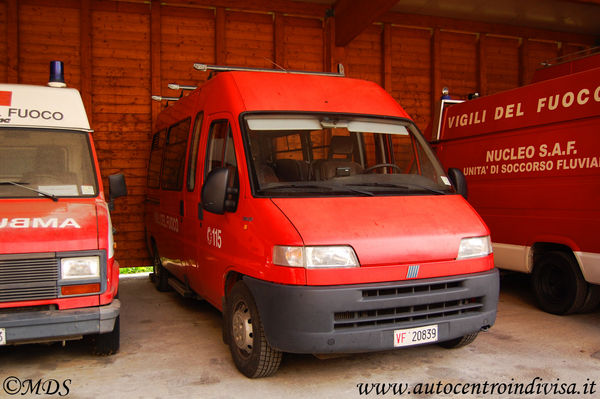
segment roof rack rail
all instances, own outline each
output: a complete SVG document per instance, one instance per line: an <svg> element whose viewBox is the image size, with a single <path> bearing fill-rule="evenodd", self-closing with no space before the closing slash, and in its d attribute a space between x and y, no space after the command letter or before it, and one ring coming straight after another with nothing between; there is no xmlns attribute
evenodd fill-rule
<svg viewBox="0 0 600 399"><path fill-rule="evenodd" d="M593 55L600 54L600 46L592 47L575 52L566 54L562 56L547 60L542 61L540 64L543 68L568 62L574 61Z"/></svg>
<svg viewBox="0 0 600 399"><path fill-rule="evenodd" d="M345 73L344 68L342 64L338 64L338 72L324 72L306 71L290 70L280 69L258 68L246 67L224 66L204 64L198 63L194 63L194 69L201 71L213 71L222 72L231 71L254 72L286 73L295 74L316 75L323 76L327 76L344 77Z"/></svg>
<svg viewBox="0 0 600 399"><path fill-rule="evenodd" d="M179 97L167 97L155 95L152 95L151 98L152 100L157 101L165 101L169 102L170 101L177 101L181 98Z"/></svg>
<svg viewBox="0 0 600 399"><path fill-rule="evenodd" d="M197 86L185 85L181 85L174 83L169 83L168 86L169 89L176 90L193 90L197 89Z"/></svg>

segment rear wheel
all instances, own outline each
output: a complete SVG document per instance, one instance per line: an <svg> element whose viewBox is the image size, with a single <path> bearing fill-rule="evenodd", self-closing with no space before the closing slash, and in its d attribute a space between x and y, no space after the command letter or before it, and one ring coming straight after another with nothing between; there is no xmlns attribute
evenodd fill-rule
<svg viewBox="0 0 600 399"><path fill-rule="evenodd" d="M153 245L153 281L158 291L164 292L169 290L168 277L168 273L162 264L157 248Z"/></svg>
<svg viewBox="0 0 600 399"><path fill-rule="evenodd" d="M267 377L276 372L281 364L282 353L270 346L266 339L258 311L251 293L245 284L241 281L235 284L227 300L226 325L230 350L235 364L239 371L249 378Z"/></svg>
<svg viewBox="0 0 600 399"><path fill-rule="evenodd" d="M445 348L448 349L453 349L462 347L467 345L471 343L475 340L478 335L478 331L474 333L465 335L461 337L452 340L441 342L439 344L440 346Z"/></svg>
<svg viewBox="0 0 600 399"><path fill-rule="evenodd" d="M560 315L570 314L579 311L582 307L585 301L588 290L587 284L584 280L578 265L572 256L564 252L558 251L550 251L541 255L534 266L532 278L533 289L540 308L549 313Z"/></svg>

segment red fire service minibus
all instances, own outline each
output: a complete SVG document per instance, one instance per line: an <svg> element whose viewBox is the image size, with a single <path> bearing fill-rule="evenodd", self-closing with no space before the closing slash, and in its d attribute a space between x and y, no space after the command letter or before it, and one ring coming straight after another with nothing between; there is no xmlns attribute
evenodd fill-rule
<svg viewBox="0 0 600 399"><path fill-rule="evenodd" d="M109 211L105 198L88 120L79 92L65 87L62 62L52 62L49 87L17 84L0 84L0 345L69 340L90 336L96 353L109 355L119 349L119 325L120 303L117 298L119 266L114 258L113 233ZM112 198L126 194L123 175L115 175L110 177Z"/></svg>
<svg viewBox="0 0 600 399"><path fill-rule="evenodd" d="M532 288L540 307L549 313L564 314L593 310L600 301L600 242L597 230L600 225L600 54L587 56L560 63L536 71L533 84L469 101L443 100L440 109L439 129L434 129L435 148L443 165L460 168L464 172L468 185L468 199L490 227L496 267L532 274Z"/></svg>
<svg viewBox="0 0 600 399"><path fill-rule="evenodd" d="M152 139L147 181L146 218L147 242L154 259L154 281L159 291L172 287L181 294L204 299L224 313L223 335L238 369L248 377L268 376L278 370L283 352L317 354L375 351L436 342L448 347L464 346L495 323L499 287L498 272L494 267L489 232L481 218L455 189L413 121L391 96L375 83L346 78L340 73L307 73L212 66L196 64L196 70L212 70L212 78L183 97L165 98L173 102L160 113Z"/></svg>

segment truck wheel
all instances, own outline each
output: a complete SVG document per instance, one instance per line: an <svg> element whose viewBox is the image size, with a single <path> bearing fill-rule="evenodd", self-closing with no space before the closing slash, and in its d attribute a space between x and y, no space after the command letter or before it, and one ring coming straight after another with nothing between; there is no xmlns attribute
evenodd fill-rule
<svg viewBox="0 0 600 399"><path fill-rule="evenodd" d="M110 355L117 353L119 349L120 345L120 316L117 316L114 326L113 331L107 333L99 334L94 337L93 344L93 350L94 354L103 356Z"/></svg>
<svg viewBox="0 0 600 399"><path fill-rule="evenodd" d="M579 310L580 313L587 313L592 311L596 309L600 304L600 285L588 284L588 292L585 300L583 306Z"/></svg>
<svg viewBox="0 0 600 399"><path fill-rule="evenodd" d="M154 245L153 248L153 281L158 291L164 292L169 291L170 287L168 283L168 273L162 264L158 251Z"/></svg>
<svg viewBox="0 0 600 399"><path fill-rule="evenodd" d="M453 349L462 347L467 345L471 343L475 340L478 335L478 331L474 333L465 335L461 337L452 340L441 342L438 344L442 347L448 349Z"/></svg>
<svg viewBox="0 0 600 399"><path fill-rule="evenodd" d="M229 346L235 364L239 371L249 378L267 377L276 372L281 364L282 353L270 346L266 339L257 308L251 293L245 284L241 281L235 284L227 300L226 326L229 330Z"/></svg>
<svg viewBox="0 0 600 399"><path fill-rule="evenodd" d="M533 289L540 308L549 313L560 315L570 314L578 311L584 303L587 293L587 284L583 278L578 265L573 258L566 253L559 251L549 251L541 256L534 266L532 278Z"/></svg>

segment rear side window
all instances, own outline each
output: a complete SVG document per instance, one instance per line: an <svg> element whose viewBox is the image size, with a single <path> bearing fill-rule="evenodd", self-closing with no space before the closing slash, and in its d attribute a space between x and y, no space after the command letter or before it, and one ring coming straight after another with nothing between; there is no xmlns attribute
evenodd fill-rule
<svg viewBox="0 0 600 399"><path fill-rule="evenodd" d="M160 173L162 162L162 157L166 132L166 128L154 134L152 141L150 156L149 160L147 182L147 186L151 188L159 188L160 182Z"/></svg>
<svg viewBox="0 0 600 399"><path fill-rule="evenodd" d="M168 190L181 190L183 185L184 176L185 158L187 143L191 122L191 118L187 118L169 128L167 136L161 178L161 188Z"/></svg>
<svg viewBox="0 0 600 399"><path fill-rule="evenodd" d="M195 187L196 174L198 154L198 149L201 130L203 118L203 113L201 112L197 114L195 121L191 147L188 162L187 191L193 191Z"/></svg>

